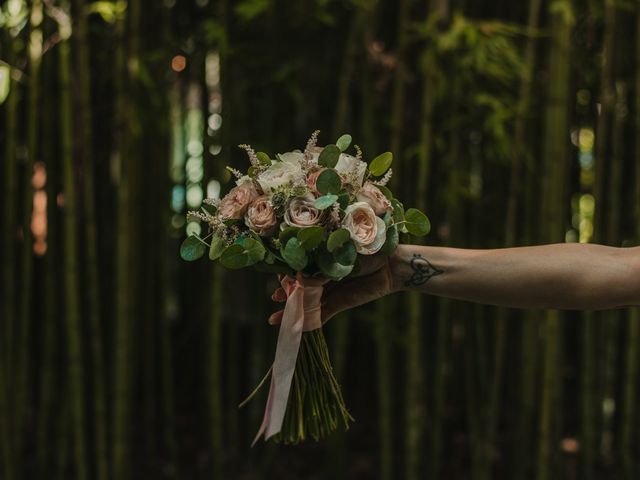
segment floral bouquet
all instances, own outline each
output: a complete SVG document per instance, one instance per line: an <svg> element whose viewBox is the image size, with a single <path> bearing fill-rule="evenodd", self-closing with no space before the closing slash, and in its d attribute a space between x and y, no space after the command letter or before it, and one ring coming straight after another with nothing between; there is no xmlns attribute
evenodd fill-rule
<svg viewBox="0 0 640 480"><path fill-rule="evenodd" d="M221 199L207 199L201 211L189 213L209 225L209 234L202 238L194 234L186 238L181 247L181 258L191 261L203 256L208 248L209 258L231 269L253 267L260 271L277 273L287 298L278 337L274 363L262 382L249 397L272 375L263 421L254 442L262 436L290 444L297 443L310 436L318 441L342 424L346 430L353 419L346 407L331 365L321 323L321 300L324 284L357 274L361 256L391 254L399 243L399 231L417 236L426 235L431 227L427 218L419 209L405 209L386 186L391 177L392 154L388 151L376 157L368 164L364 161L361 149L354 144L355 156L345 153L351 143L351 135L343 135L336 142L323 148L316 146L319 131L314 131L303 151L297 150L272 156L262 152L255 152L249 145L239 145L247 152L251 165L246 173L227 167L236 178L236 185Z"/></svg>

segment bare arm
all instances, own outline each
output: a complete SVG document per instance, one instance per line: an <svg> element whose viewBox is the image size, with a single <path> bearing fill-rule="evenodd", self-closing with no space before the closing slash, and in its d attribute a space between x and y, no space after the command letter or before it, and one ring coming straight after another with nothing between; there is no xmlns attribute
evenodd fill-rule
<svg viewBox="0 0 640 480"><path fill-rule="evenodd" d="M369 258L365 267L368 274L331 285L325 291L322 314L325 321L340 312L399 291L413 291L480 303L519 308L602 309L630 306L640 306L640 248L617 248L591 244L577 244L573 243L512 248L481 250L409 245L400 245L389 259L376 256ZM273 314L269 320L271 324L280 323L281 311ZM284 292L276 292L273 299L284 300Z"/></svg>
<svg viewBox="0 0 640 480"><path fill-rule="evenodd" d="M553 244L540 246L486 250L473 250L405 245L399 247L390 264L393 290L412 290L480 303L523 308L593 309L612 308L629 305L640 305L640 248L618 248L589 244Z"/></svg>

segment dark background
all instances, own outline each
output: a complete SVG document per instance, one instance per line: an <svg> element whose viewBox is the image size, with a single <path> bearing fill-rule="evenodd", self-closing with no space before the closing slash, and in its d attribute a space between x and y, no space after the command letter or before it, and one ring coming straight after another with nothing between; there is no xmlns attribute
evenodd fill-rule
<svg viewBox="0 0 640 480"><path fill-rule="evenodd" d="M236 406L263 377L274 355L276 331L265 320L276 307L268 300L276 280L255 272L224 272L206 261L182 263L177 252L184 235L201 227L186 220L186 211L199 208L202 197L230 187L225 165L248 168L241 142L272 154L303 147L312 130L321 129L321 146L349 132L369 160L387 149L395 153L393 189L406 205L425 209L433 224L428 244L478 248L580 241L630 247L640 242L640 9L637 1L591 0L382 0L156 0L102 1L4 0L1 4L0 89L1 280L0 299L0 478L5 479L408 479L635 479L640 472L638 397L640 317L637 311L585 312L516 311L427 297L398 295L342 315L325 326L335 370L356 423L348 432L292 448L267 443L248 447L260 423L266 391L240 411Z"/></svg>

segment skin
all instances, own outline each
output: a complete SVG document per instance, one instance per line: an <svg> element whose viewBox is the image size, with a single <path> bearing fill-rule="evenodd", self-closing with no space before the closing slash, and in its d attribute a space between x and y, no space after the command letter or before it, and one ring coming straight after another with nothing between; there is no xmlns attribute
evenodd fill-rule
<svg viewBox="0 0 640 480"><path fill-rule="evenodd" d="M322 317L324 322L341 312L400 291L414 291L473 302L514 308L596 310L640 305L640 247L619 248L590 244L565 243L526 247L481 250L409 245L400 245L390 258L374 255L365 259L360 276L327 285L323 296ZM283 316L281 310L271 315L269 324L278 324ZM286 301L286 296L281 288L272 295L275 301Z"/></svg>

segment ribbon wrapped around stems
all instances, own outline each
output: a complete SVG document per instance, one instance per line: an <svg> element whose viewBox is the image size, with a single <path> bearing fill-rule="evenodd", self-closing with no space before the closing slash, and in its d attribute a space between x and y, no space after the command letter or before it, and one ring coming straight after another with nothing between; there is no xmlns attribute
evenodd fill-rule
<svg viewBox="0 0 640 480"><path fill-rule="evenodd" d="M252 447L263 434L266 440L280 432L282 428L303 332L310 331L321 328L321 299L323 291L323 285L327 283L326 279L303 278L302 274L298 272L295 278L288 276L281 278L281 284L286 294L287 298L279 331L268 396L262 423L252 444Z"/></svg>

